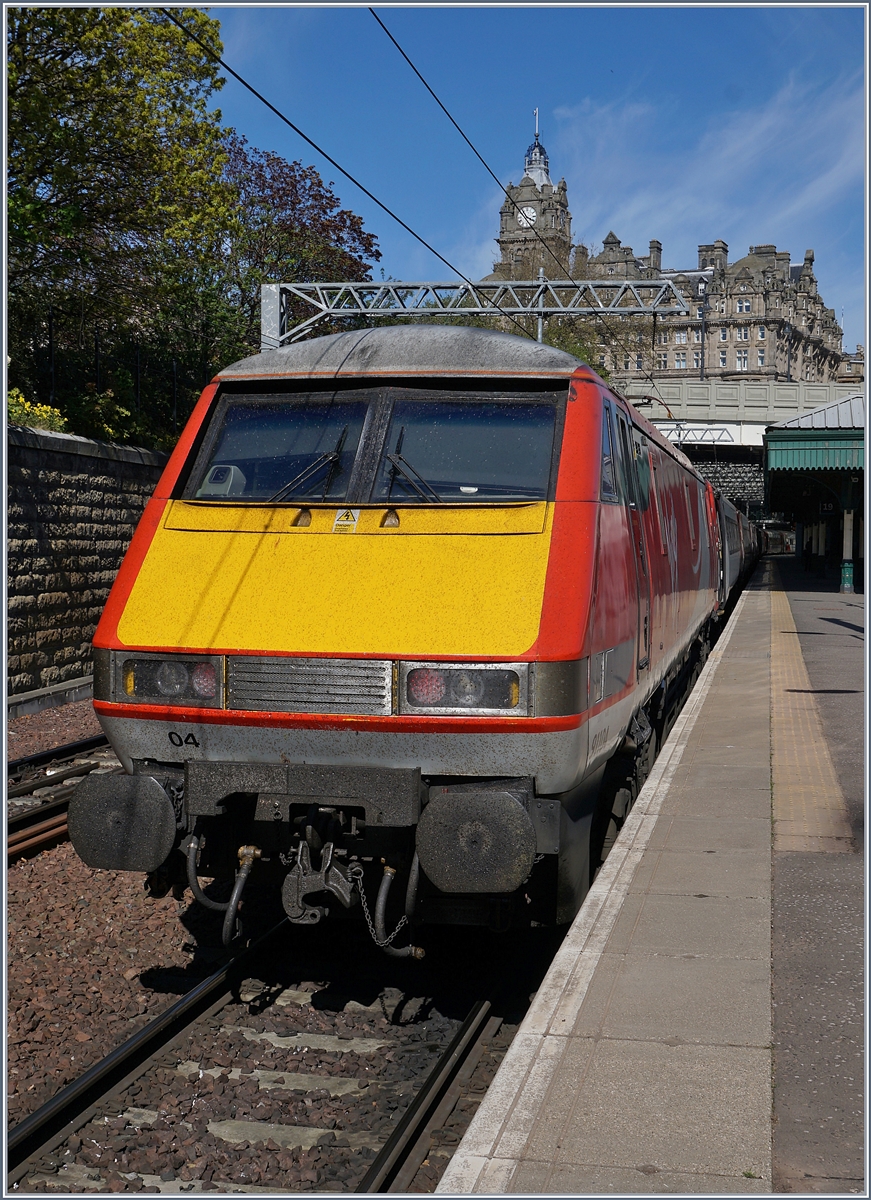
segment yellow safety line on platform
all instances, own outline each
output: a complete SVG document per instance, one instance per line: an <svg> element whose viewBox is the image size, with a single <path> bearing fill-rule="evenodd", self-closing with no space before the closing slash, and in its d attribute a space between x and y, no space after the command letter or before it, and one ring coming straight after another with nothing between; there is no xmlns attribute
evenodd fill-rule
<svg viewBox="0 0 871 1200"><path fill-rule="evenodd" d="M825 739L816 701L812 692L788 598L774 569L771 596L771 717L774 850L790 852L848 852L852 850L852 835L842 794Z"/></svg>

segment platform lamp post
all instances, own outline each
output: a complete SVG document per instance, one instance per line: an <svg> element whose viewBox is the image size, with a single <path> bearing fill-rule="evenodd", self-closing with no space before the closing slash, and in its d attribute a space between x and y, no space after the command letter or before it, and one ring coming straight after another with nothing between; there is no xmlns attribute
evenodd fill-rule
<svg viewBox="0 0 871 1200"><path fill-rule="evenodd" d="M859 480L858 476L851 476L849 484L845 481L842 502L843 525L842 560L841 569L840 592L846 594L854 594L853 536L854 532L855 492L855 486Z"/></svg>
<svg viewBox="0 0 871 1200"><path fill-rule="evenodd" d="M854 510L843 508L843 536L840 593L853 594L854 590L853 575L853 528Z"/></svg>

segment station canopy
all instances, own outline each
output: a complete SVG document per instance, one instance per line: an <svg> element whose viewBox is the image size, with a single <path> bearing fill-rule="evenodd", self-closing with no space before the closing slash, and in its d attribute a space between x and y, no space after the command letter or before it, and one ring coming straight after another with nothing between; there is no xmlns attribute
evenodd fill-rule
<svg viewBox="0 0 871 1200"><path fill-rule="evenodd" d="M858 394L832 403L812 411L768 427L766 431L767 467L769 471L790 470L810 471L855 470L864 468L864 438L865 410L864 395Z"/></svg>
<svg viewBox="0 0 871 1200"><path fill-rule="evenodd" d="M863 394L856 394L768 427L765 435L768 508L792 520L812 522L850 510L862 513L862 489L864 470L864 441L865 403Z"/></svg>

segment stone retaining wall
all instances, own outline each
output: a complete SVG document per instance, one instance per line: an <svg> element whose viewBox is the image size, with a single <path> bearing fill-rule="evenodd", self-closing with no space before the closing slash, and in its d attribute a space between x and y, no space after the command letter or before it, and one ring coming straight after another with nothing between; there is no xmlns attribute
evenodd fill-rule
<svg viewBox="0 0 871 1200"><path fill-rule="evenodd" d="M9 425L8 448L7 568L8 572L8 695L17 695L92 675L91 641L107 595L139 519L168 456L138 448L102 443L75 436Z"/></svg>

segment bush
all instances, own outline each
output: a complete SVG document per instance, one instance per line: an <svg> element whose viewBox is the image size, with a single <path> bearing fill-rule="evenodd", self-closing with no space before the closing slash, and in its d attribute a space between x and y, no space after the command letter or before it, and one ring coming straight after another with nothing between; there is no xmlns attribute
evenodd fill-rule
<svg viewBox="0 0 871 1200"><path fill-rule="evenodd" d="M66 400L65 407L68 421L73 431L81 436L103 441L128 441L135 437L135 421L129 409L120 402L112 388L98 394L93 385L88 385L85 395Z"/></svg>
<svg viewBox="0 0 871 1200"><path fill-rule="evenodd" d="M16 387L7 392L7 417L8 423L63 433L67 428L67 422L59 410L48 405L29 402Z"/></svg>

